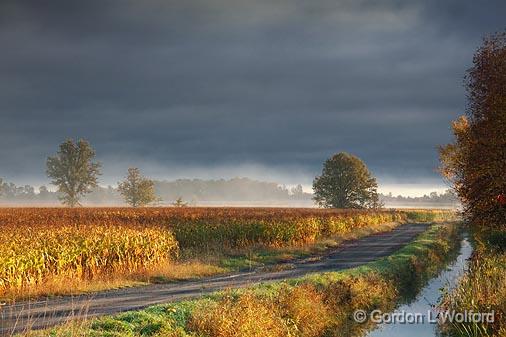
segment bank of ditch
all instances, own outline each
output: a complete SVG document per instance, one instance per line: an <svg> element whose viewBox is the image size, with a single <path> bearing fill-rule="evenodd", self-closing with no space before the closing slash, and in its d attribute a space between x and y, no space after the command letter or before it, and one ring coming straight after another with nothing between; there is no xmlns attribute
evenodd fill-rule
<svg viewBox="0 0 506 337"><path fill-rule="evenodd" d="M487 320L477 321L460 321L446 322L442 327L443 331L450 336L459 337L489 336L500 337L506 336L506 230L499 228L482 228L470 225L470 231L474 250L467 273L461 279L456 288L446 293L441 304L444 309L451 312L466 313L493 313L494 318L492 323Z"/></svg>

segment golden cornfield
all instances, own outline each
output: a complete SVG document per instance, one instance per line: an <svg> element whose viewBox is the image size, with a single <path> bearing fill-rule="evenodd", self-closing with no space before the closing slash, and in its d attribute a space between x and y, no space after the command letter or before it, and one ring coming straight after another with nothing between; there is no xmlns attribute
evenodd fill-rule
<svg viewBox="0 0 506 337"><path fill-rule="evenodd" d="M0 294L9 289L21 289L26 286L42 283L47 276L59 276L84 279L92 279L97 276L119 272L134 272L154 264L177 258L180 249L199 249L212 246L219 247L241 248L261 245L266 246L282 246L314 242L318 238L344 234L357 228L419 217L437 220L454 214L442 211L365 211L275 208L89 208L70 209L58 208L0 208Z"/></svg>

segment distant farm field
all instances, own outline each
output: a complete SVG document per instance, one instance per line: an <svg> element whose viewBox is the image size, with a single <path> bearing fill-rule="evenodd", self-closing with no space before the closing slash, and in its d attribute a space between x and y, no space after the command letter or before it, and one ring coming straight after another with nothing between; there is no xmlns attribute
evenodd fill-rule
<svg viewBox="0 0 506 337"><path fill-rule="evenodd" d="M212 249L242 249L256 247L279 247L308 244L322 238L343 235L365 227L372 227L393 222L446 220L453 217L454 213L446 211L408 210L387 210L369 211L271 208L80 208L76 209L56 208L0 208L0 295L44 284L47 279L57 277L68 280L89 280L106 275L130 274L163 264L167 265L176 260L181 252L188 250L197 252Z"/></svg>

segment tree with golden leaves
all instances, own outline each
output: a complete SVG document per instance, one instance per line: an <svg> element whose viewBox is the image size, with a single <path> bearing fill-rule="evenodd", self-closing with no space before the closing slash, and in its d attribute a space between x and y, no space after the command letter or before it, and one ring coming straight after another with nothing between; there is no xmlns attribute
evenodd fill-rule
<svg viewBox="0 0 506 337"><path fill-rule="evenodd" d="M504 201L506 197L506 33L493 35L485 40L483 44L477 51L473 59L473 67L468 70L465 83L468 94L468 105L466 117L461 117L452 124L455 142L440 148L441 174L454 184L455 189L462 201L465 213L470 221L489 226L506 226L506 205Z"/></svg>

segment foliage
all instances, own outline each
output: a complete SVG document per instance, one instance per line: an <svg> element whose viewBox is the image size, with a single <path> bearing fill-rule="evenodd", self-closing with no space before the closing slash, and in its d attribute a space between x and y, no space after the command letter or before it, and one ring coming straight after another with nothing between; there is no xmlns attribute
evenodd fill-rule
<svg viewBox="0 0 506 337"><path fill-rule="evenodd" d="M148 204L157 200L154 187L154 183L153 181L142 176L138 168L129 168L127 175L124 181L118 183L118 189L120 193L128 204L134 207L144 206Z"/></svg>
<svg viewBox="0 0 506 337"><path fill-rule="evenodd" d="M453 184L464 206L464 210L473 230L475 248L468 272L461 280L458 287L444 296L442 304L447 309L462 312L470 310L483 313L495 312L495 323L479 322L455 322L445 326L450 334L456 336L506 336L506 258L505 252L506 232L506 180L503 175L506 165L506 33L491 35L477 51L473 60L473 67L467 72L466 83L468 95L468 107L467 116L460 118L452 124L456 142L440 148L441 172Z"/></svg>
<svg viewBox="0 0 506 337"><path fill-rule="evenodd" d="M468 96L468 106L467 117L462 117L455 121L452 126L456 141L440 148L441 170L444 176L452 182L465 208L465 213L471 222L479 223L486 226L506 226L506 203L501 201L506 200L506 181L504 174L506 163L506 33L494 35L486 39L475 55L473 61L473 67L468 71L466 85Z"/></svg>
<svg viewBox="0 0 506 337"><path fill-rule="evenodd" d="M52 179L52 183L58 187L58 191L63 195L59 199L65 204L71 207L78 205L81 196L90 192L92 188L97 186L97 180L100 173L100 164L92 161L96 154L88 142L84 140L79 140L76 144L70 138L60 145L59 150L56 155L47 159L47 175Z"/></svg>
<svg viewBox="0 0 506 337"><path fill-rule="evenodd" d="M358 157L342 152L326 160L323 168L322 175L315 178L313 183L314 199L320 206L328 208L375 208L379 207L379 201L377 191L377 184L376 180L371 174L364 163Z"/></svg>

